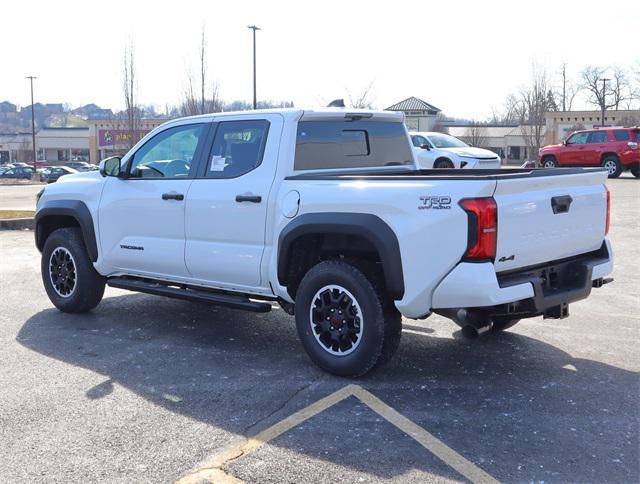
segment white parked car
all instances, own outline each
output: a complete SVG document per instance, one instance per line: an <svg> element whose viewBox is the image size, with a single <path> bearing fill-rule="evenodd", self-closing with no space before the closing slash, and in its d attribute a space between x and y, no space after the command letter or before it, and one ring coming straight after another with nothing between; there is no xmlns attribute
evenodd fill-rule
<svg viewBox="0 0 640 484"><path fill-rule="evenodd" d="M440 132L410 132L416 158L421 169L443 168L488 169L496 169L501 167L501 158L492 151L480 148L472 147L455 137Z"/></svg>
<svg viewBox="0 0 640 484"><path fill-rule="evenodd" d="M609 224L609 202L605 171L584 169L513 169L441 172L417 170L402 115L391 112L281 109L214 114L172 120L148 133L125 157L102 160L99 172L84 172L65 176L40 192L35 219L35 234L45 289L52 303L65 313L87 312L99 304L106 286L259 312L271 311L274 301L295 318L301 344L318 366L339 376L358 376L390 359L400 343L402 318L425 318L434 312L454 320L470 336L507 329L526 317L565 318L570 304L590 296L592 288L608 282L612 266L611 246L606 236ZM281 351L290 351L287 339ZM257 318L255 332L264 321Z"/></svg>

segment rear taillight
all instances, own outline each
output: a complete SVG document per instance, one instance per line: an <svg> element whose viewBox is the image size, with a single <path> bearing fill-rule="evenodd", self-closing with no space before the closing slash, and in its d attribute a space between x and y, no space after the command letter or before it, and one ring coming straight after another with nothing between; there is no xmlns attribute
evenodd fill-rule
<svg viewBox="0 0 640 484"><path fill-rule="evenodd" d="M482 198L464 199L459 202L461 206L468 215L468 242L467 249L463 258L465 260L494 260L496 254L497 232L497 206L495 201L492 197Z"/></svg>
<svg viewBox="0 0 640 484"><path fill-rule="evenodd" d="M606 203L607 201L606 214L605 235L607 235L609 231L610 225L610 208L611 206L610 193L609 189L608 189L605 184L606 196Z"/></svg>

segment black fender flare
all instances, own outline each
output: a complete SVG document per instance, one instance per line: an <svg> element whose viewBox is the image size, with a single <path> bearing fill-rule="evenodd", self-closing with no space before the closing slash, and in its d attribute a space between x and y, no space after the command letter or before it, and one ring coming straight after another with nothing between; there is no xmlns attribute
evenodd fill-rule
<svg viewBox="0 0 640 484"><path fill-rule="evenodd" d="M359 213L330 212L326 213L314 213L302 214L285 226L279 236L278 245L278 258L277 269L279 284L287 286L287 271L288 253L294 241L300 236L315 234L332 234L355 235L363 237L370 241L376 249L382 263L386 287L390 295L395 299L401 299L404 294L404 281L399 243L395 233L381 218L373 214Z"/></svg>
<svg viewBox="0 0 640 484"><path fill-rule="evenodd" d="M45 243L41 227L46 218L52 216L72 216L77 222L81 229L90 260L95 263L98 258L98 251L93 220L90 211L84 202L77 200L51 200L44 202L42 206L37 211L35 217L35 231L36 245L38 250L42 251Z"/></svg>

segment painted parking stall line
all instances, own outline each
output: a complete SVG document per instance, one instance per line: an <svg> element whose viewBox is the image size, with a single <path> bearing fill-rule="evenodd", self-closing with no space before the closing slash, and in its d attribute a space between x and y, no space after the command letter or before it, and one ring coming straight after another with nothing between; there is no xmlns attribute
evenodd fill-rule
<svg viewBox="0 0 640 484"><path fill-rule="evenodd" d="M498 483L496 479L456 452L440 440L371 393L358 385L350 384L296 412L250 438L244 443L207 459L178 480L176 484L193 484L205 481L225 484L243 482L223 470L224 466L255 451L265 444L349 397L354 396L383 418L417 442L463 476L475 483Z"/></svg>

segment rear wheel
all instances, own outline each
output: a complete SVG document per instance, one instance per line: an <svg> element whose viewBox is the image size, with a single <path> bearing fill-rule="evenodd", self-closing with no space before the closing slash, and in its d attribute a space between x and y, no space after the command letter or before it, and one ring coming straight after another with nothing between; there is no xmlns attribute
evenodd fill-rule
<svg viewBox="0 0 640 484"><path fill-rule="evenodd" d="M449 160L447 159L443 159L441 160L437 160L434 164L434 168L439 169L450 169L454 168L454 164Z"/></svg>
<svg viewBox="0 0 640 484"><path fill-rule="evenodd" d="M80 230L74 227L58 229L51 233L44 244L41 262L41 273L45 289L50 300L58 309L64 312L75 313L87 312L95 307L101 301L105 287L105 280L94 268L89 258Z"/></svg>
<svg viewBox="0 0 640 484"><path fill-rule="evenodd" d="M542 167L545 168L554 168L558 166L558 164L557 159L553 156L546 156L542 161Z"/></svg>
<svg viewBox="0 0 640 484"><path fill-rule="evenodd" d="M615 178L619 177L622 172L622 165L617 157L612 155L610 155L605 157L602 161L601 166L607 170L608 176L610 178Z"/></svg>
<svg viewBox="0 0 640 484"><path fill-rule="evenodd" d="M506 317L493 317L492 320L492 326L491 331L495 333L504 331L512 327L518 323L521 319L514 319Z"/></svg>
<svg viewBox="0 0 640 484"><path fill-rule="evenodd" d="M397 309L376 290L374 284L357 267L341 261L323 261L309 270L299 285L296 296L295 311L296 326L301 342L312 361L326 372L345 377L357 377L366 373L374 367L390 360L399 345L401 333L401 316Z"/></svg>
<svg viewBox="0 0 640 484"><path fill-rule="evenodd" d="M639 178L640 178L640 167L639 165L635 165L631 167L630 170L634 177Z"/></svg>

